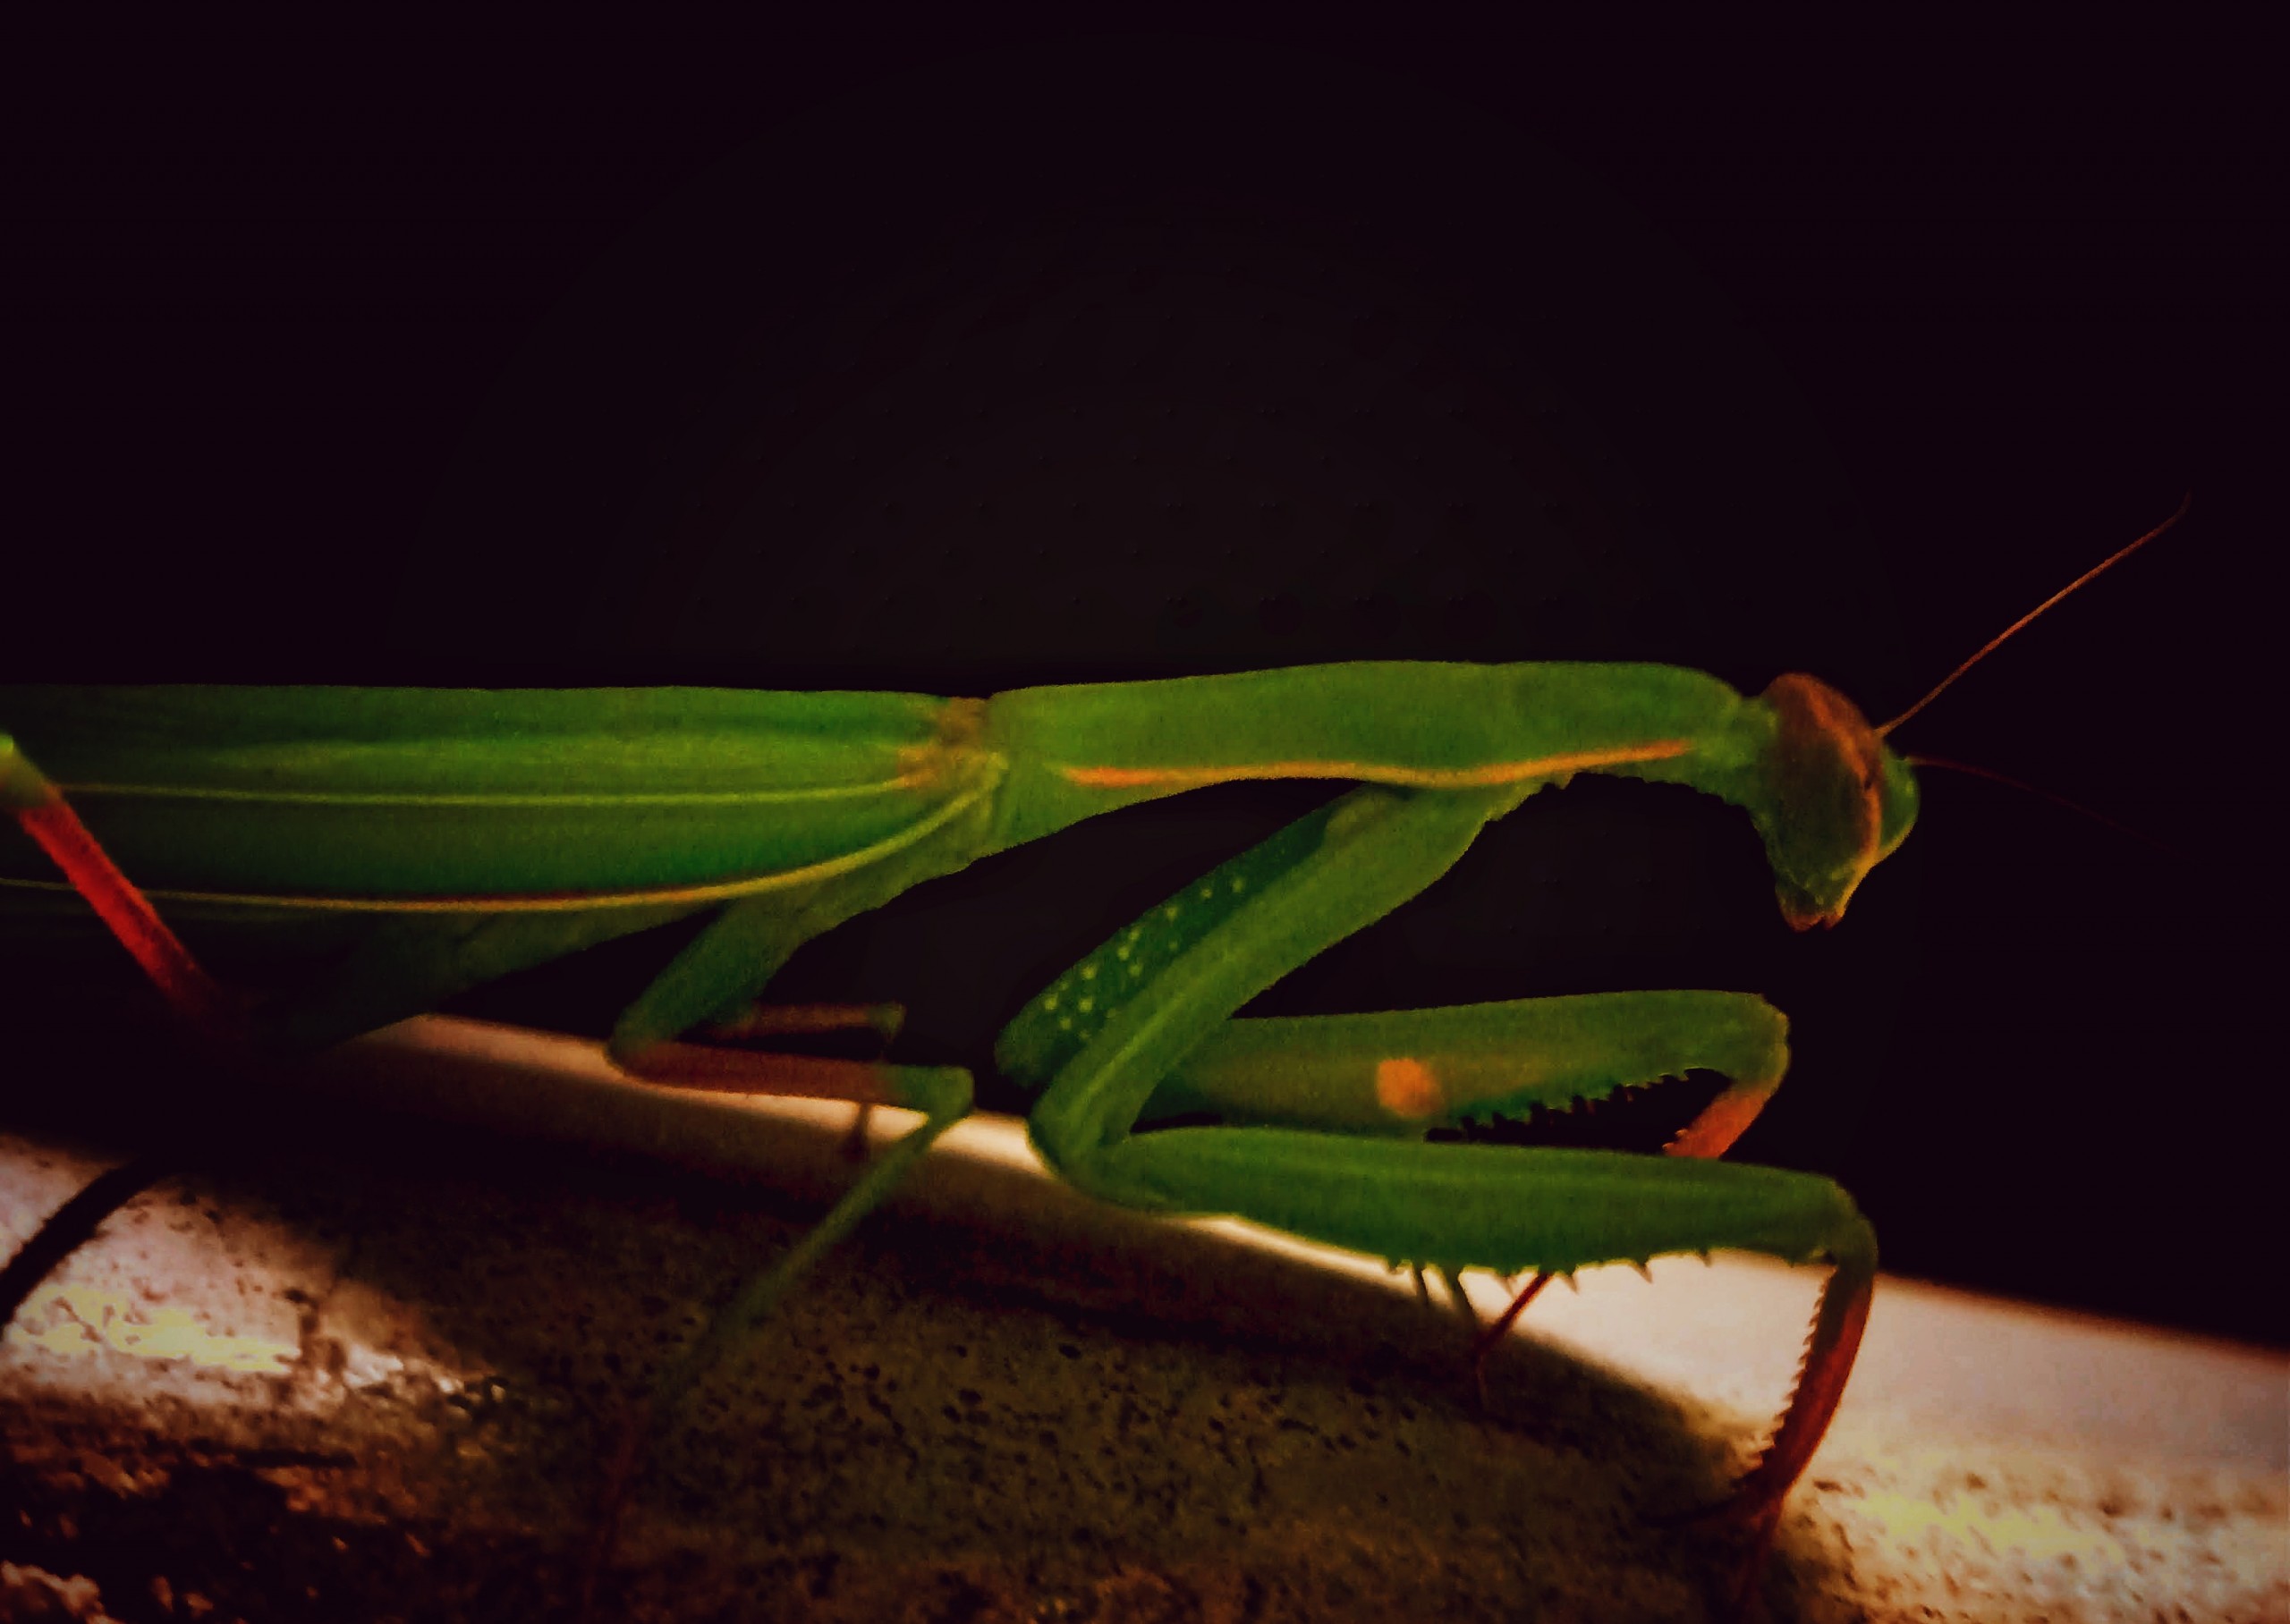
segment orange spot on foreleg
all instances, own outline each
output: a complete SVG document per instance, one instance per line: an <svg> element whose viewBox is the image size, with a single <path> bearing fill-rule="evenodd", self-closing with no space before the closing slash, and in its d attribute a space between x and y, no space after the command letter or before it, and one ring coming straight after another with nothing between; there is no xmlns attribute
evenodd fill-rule
<svg viewBox="0 0 2290 1624"><path fill-rule="evenodd" d="M1375 1085L1378 1103L1392 1115L1410 1121L1431 1118L1441 1112L1446 1104L1444 1091L1436 1072L1422 1062L1410 1057L1391 1057L1378 1062Z"/></svg>

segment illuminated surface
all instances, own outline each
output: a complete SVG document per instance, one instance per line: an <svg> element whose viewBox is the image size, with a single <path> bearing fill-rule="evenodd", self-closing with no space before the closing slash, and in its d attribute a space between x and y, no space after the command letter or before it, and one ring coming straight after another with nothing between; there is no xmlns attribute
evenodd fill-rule
<svg viewBox="0 0 2290 1624"><path fill-rule="evenodd" d="M1458 1327L1417 1308L1404 1275L1224 1222L1166 1225L1088 1204L1039 1176L1016 1123L980 1119L956 1128L899 1205L827 1268L783 1327L706 1393L697 1423L668 1444L626 1541L630 1594L706 1598L742 1564L843 1552L843 1617L951 1574L1014 1605L1098 1605L1141 1575L1199 1598L1270 1596L1268 1617L1372 1617L1408 1589L1501 1610L1539 1597L1548 1617L1695 1617L1724 1547L1696 1533L1649 1530L1644 1513L1690 1502L1744 1462L1789 1382L1819 1276L1726 1256L1595 1272L1543 1295L1491 1369L1492 1418L1466 1401ZM323 1169L232 1183L192 1174L148 1191L57 1271L0 1349L11 1453L47 1493L98 1495L102 1482L190 1484L212 1450L255 1451L258 1475L356 1552L358 1527L406 1538L577 1543L599 1391L621 1391L747 1261L781 1243L785 1222L750 1211L709 1220L667 1201ZM1782 1618L2247 1619L2290 1610L2290 1364L2279 1357L1885 1281L1845 1404L1785 1519L1771 1594ZM759 1163L808 1200L850 1174L836 1151L848 1108L667 1096L618 1083L590 1045L436 1019L384 1033L331 1070L336 1089L716 1164ZM56 1149L0 1139L0 1242L12 1246L102 1163ZM1501 1306L1496 1281L1472 1281L1482 1313ZM1338 1573L1344 1597L1298 1588ZM912 1119L878 1112L878 1138Z"/></svg>
<svg viewBox="0 0 2290 1624"><path fill-rule="evenodd" d="M149 1307L126 1294L89 1287L51 1284L33 1293L7 1330L7 1344L58 1358L89 1358L106 1350L142 1359L167 1362L182 1359L197 1367L275 1375L286 1374L299 1352L299 1341L215 1334L190 1310L171 1307Z"/></svg>

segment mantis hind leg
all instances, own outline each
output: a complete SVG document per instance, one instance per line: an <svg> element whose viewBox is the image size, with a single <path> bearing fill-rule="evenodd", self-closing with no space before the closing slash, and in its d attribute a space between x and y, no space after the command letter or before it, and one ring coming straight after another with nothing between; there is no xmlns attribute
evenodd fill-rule
<svg viewBox="0 0 2290 1624"><path fill-rule="evenodd" d="M4 809L58 867L151 980L196 1042L216 1051L235 1047L242 1040L244 1003L209 975L84 825L64 796L4 733L0 733L0 809ZM45 1220L0 1271L0 1328L10 1324L35 1288L108 1217L166 1173L168 1157L145 1154L98 1174Z"/></svg>
<svg viewBox="0 0 2290 1624"><path fill-rule="evenodd" d="M57 867L134 960L191 1033L219 1047L236 1042L242 1004L205 970L142 892L118 867L57 789L4 733L0 733L0 804Z"/></svg>

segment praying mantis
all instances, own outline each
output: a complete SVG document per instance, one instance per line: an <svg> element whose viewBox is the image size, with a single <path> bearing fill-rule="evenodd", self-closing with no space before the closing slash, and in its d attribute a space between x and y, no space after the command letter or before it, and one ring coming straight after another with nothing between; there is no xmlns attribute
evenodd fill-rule
<svg viewBox="0 0 2290 1624"><path fill-rule="evenodd" d="M247 1058L306 1053L429 1008L459 991L604 941L701 914L707 927L620 1012L608 1047L620 1066L646 1081L902 1106L922 1113L791 1250L750 1278L658 1382L610 1472L615 1506L646 1436L724 1349L749 1333L972 1104L967 1070L775 1053L755 1045L820 1024L823 1011L759 1002L799 945L928 880L1116 808L1239 779L1331 779L1355 786L1143 913L1041 990L1001 1034L997 1069L1036 1095L1028 1131L1048 1165L1086 1194L1152 1213L1227 1214L1402 1265L1532 1276L1495 1329L1499 1333L1550 1278L1587 1266L1726 1248L1828 1265L1800 1379L1764 1451L1718 1513L1750 1535L1739 1597L1747 1604L1786 1497L1813 1456L1844 1393L1874 1292L1876 1236L1842 1188L1819 1176L1720 1160L1777 1089L1787 1064L1785 1020L1755 994L1718 991L1632 992L1336 1016L1238 1019L1256 994L1431 885L1487 827L1544 788L1594 773L1688 785L1749 815L1792 926L1829 926L1916 821L1917 780L1886 736L1933 696L1879 728L1819 678L1785 673L1751 698L1702 672L1659 664L1361 662L1136 682L1018 689L978 700L896 693L182 687L0 689L0 802L23 836L0 850L0 908L108 927L200 1046ZM1427 1140L1469 1121L1590 1102L1696 1070L1727 1084L1657 1155ZM218 980L183 943L177 924L219 941L319 929L335 946L324 973L265 997ZM1987 647L2169 527L2176 514L2040 605Z"/></svg>

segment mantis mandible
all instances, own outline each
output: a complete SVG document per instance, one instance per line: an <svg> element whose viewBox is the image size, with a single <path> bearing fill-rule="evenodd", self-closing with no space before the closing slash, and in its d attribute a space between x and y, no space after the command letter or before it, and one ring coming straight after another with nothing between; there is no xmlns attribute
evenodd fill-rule
<svg viewBox="0 0 2290 1624"><path fill-rule="evenodd" d="M1755 994L1713 991L1629 992L1331 1017L1236 1019L1257 993L1433 884L1488 825L1541 789L1588 772L1684 783L1746 811L1760 836L1787 922L1828 926L1915 821L1917 780L1884 736L1933 696L1879 729L1819 679L1785 674L1751 698L1699 672L1656 664L1366 662L1140 682L1020 689L978 700L895 693L180 687L0 689L0 801L26 836L0 848L0 907L103 920L200 1044L238 1055L304 1053L425 1010L458 991L605 940L704 912L712 921L617 1017L609 1052L641 1079L903 1106L922 1112L798 1245L749 1280L654 1389L655 1419L887 1194L972 1099L968 1071L763 1053L747 1045L820 1019L755 1002L798 945L923 882L1115 808L1237 779L1340 779L1356 786L1142 914L1034 997L1000 1035L997 1067L1037 1095L1030 1137L1054 1170L1096 1197L1158 1213L1230 1214L1402 1265L1534 1275L1497 1331L1551 1277L1587 1266L1726 1248L1829 1265L1800 1379L1767 1446L1719 1513L1751 1535L1741 1597L1750 1596L1781 1510L1837 1408L1870 1308L1877 1260L1875 1234L1842 1188L1818 1175L1718 1161L1775 1092L1787 1063L1784 1017ZM1697 1069L1728 1083L1656 1156L1425 1140L1470 1119L1591 1101ZM318 927L336 944L330 968L291 994L255 999L213 978L173 928L197 924L213 941ZM2176 523L2176 513L2002 634ZM623 1484L645 1434L637 1427L613 1473ZM1174 1112L1217 1124L1132 1130Z"/></svg>

